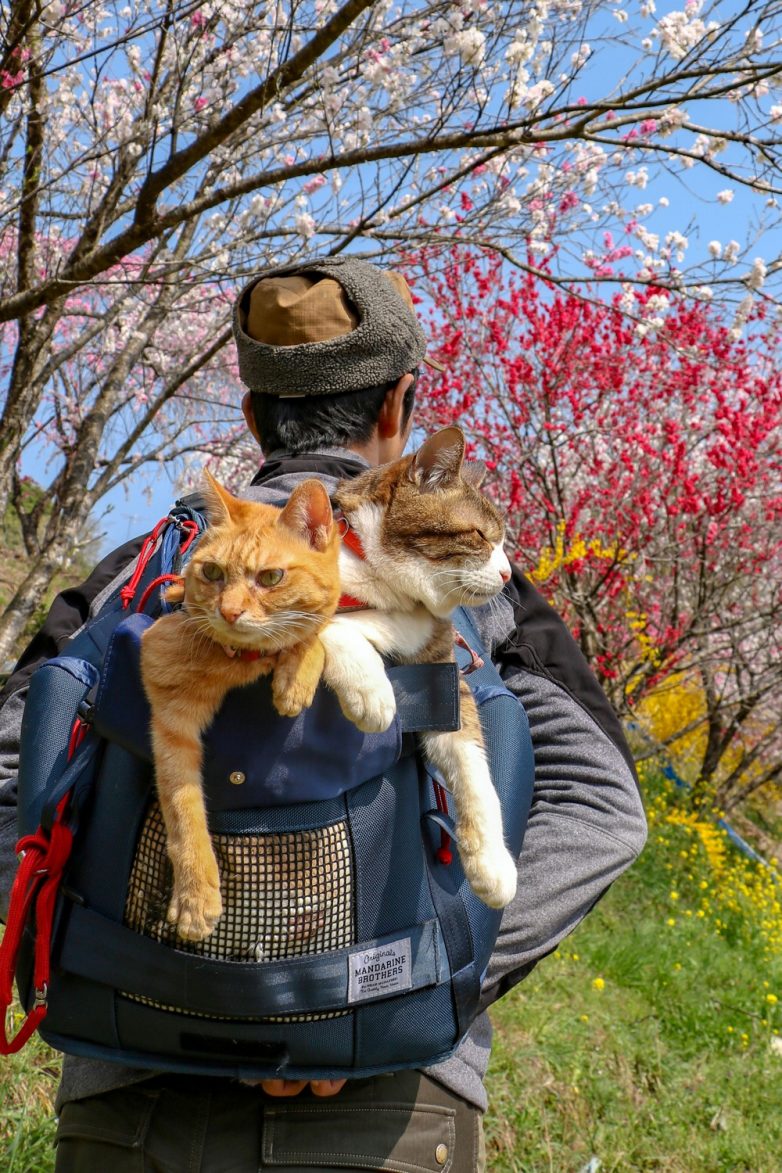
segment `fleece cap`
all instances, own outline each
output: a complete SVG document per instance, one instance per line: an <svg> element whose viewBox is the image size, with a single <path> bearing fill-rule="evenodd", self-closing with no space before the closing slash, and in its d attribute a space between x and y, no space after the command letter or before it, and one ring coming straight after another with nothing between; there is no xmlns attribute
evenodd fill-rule
<svg viewBox="0 0 782 1173"><path fill-rule="evenodd" d="M240 376L251 392L286 397L336 394L369 388L393 381L425 361L426 339L415 314L411 293L401 274L381 269L361 259L348 256L309 259L266 271L252 279L239 295L234 309L233 326L238 351Z"/></svg>

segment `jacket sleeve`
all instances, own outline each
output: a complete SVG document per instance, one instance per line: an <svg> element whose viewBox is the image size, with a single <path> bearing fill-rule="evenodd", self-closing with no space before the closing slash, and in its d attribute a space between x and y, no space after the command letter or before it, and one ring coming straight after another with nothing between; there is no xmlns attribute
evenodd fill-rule
<svg viewBox="0 0 782 1173"><path fill-rule="evenodd" d="M22 655L0 694L0 919L6 920L8 900L17 865L15 846L18 837L16 813L20 733L25 700L30 678L40 664L58 654L65 644L88 619L94 606L114 580L125 576L139 551L144 536L129 541L102 560L84 584L62 591L55 599L44 623Z"/></svg>
<svg viewBox="0 0 782 1173"><path fill-rule="evenodd" d="M529 720L535 755L535 783L532 807L520 859L518 893L504 913L498 942L484 984L484 1005L488 1005L528 974L535 964L572 931L613 882L639 854L646 839L646 823L632 758L617 717L563 621L521 574L515 570L511 593L515 616L515 630L494 652L494 658L506 683L524 705Z"/></svg>

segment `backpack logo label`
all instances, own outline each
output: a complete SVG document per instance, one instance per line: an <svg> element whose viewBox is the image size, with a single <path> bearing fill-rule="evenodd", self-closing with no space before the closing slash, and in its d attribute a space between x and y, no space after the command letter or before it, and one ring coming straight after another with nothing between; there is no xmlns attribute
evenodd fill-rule
<svg viewBox="0 0 782 1173"><path fill-rule="evenodd" d="M409 937L350 954L348 960L348 1002L352 1003L411 989L411 939Z"/></svg>

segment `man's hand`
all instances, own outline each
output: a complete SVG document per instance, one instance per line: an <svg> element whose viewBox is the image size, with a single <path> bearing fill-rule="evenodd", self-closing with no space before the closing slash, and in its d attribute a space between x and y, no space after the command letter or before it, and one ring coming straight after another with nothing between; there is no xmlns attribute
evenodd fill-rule
<svg viewBox="0 0 782 1173"><path fill-rule="evenodd" d="M290 1080L275 1079L259 1081L263 1091L271 1096L282 1097L290 1097L298 1095L309 1084L314 1095L322 1097L328 1097L336 1095L344 1086L347 1081L343 1079L333 1080L315 1080L311 1081L303 1080L294 1081Z"/></svg>

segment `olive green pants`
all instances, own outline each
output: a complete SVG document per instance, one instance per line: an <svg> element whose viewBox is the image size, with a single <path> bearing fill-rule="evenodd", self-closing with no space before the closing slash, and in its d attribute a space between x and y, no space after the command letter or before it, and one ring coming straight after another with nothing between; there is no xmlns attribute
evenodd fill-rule
<svg viewBox="0 0 782 1173"><path fill-rule="evenodd" d="M334 1097L322 1100L307 1090L296 1098L278 1099L233 1081L176 1076L166 1077L64 1105L57 1133L56 1173L253 1173L257 1170L279 1168L291 1173L319 1170L385 1170L410 1173L484 1173L485 1165L481 1112L420 1073L411 1071L350 1082Z"/></svg>

